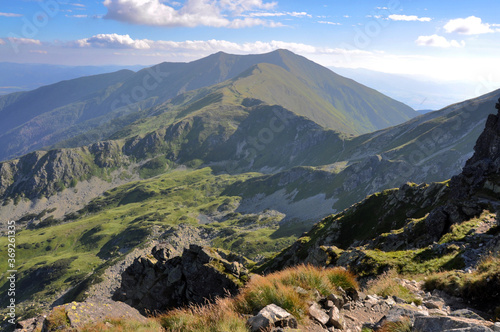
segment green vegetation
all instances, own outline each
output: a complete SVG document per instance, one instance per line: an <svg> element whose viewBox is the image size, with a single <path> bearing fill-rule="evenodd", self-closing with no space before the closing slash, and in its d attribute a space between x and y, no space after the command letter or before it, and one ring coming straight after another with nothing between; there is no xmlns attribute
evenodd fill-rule
<svg viewBox="0 0 500 332"><path fill-rule="evenodd" d="M158 317L158 320L167 331L176 332L186 331L199 332L215 332L224 331L247 332L246 319L235 311L233 302L229 299L217 299L216 303L200 306L193 306L182 309L176 309Z"/></svg>
<svg viewBox="0 0 500 332"><path fill-rule="evenodd" d="M150 179L133 182L111 190L96 198L66 221L61 221L48 227L19 230L16 239L17 247L19 279L18 284L23 290L21 300L39 302L60 295L61 290L76 287L64 297L67 301L84 299L86 289L99 280L105 269L133 248L146 244L153 228L160 232L180 223L215 229L221 233L214 242L218 246L244 254L250 258L270 256L294 242L308 225L300 223L287 223L280 225L282 217L271 215L246 215L233 212L241 198L237 196L225 196L220 193L236 181L243 181L260 174L248 173L236 176L224 175L213 176L210 167L198 170L173 171ZM7 238L3 236L0 240L0 248L6 248ZM0 291L5 291L6 284L5 277L0 283ZM5 260L0 265L0 269L7 270Z"/></svg>
<svg viewBox="0 0 500 332"><path fill-rule="evenodd" d="M464 262L460 251L456 250L448 253L442 254L431 249L423 248L424 249L392 251L386 252L378 250L363 250L357 264L352 267L354 272L360 276L376 276L393 269L398 273L404 275L413 275L435 273L435 271L460 269L464 267Z"/></svg>
<svg viewBox="0 0 500 332"><path fill-rule="evenodd" d="M325 269L309 266L299 266L270 274L265 277L253 278L235 299L235 304L238 311L245 314L254 314L269 304L273 303L286 310L296 317L300 321L305 321L307 314L307 301L314 299L314 291L318 291L325 296L335 291L338 286L342 285L348 289L352 288L357 289L358 285L353 275L341 268ZM296 291L297 287L300 287L306 291L305 293Z"/></svg>
<svg viewBox="0 0 500 332"><path fill-rule="evenodd" d="M153 319L149 319L145 322L139 322L128 319L116 318L108 318L104 320L104 321L92 324L88 324L78 329L83 332L125 332L129 331L146 332L160 332L164 331L160 323ZM66 330L62 330L63 332Z"/></svg>
<svg viewBox="0 0 500 332"><path fill-rule="evenodd" d="M496 308L496 314L500 313L499 297L500 291L500 257L496 256L490 256L483 259L472 273L465 273L458 271L443 272L428 277L425 282L425 288L430 291L437 289L443 290L450 294L463 298L481 308L488 309ZM500 320L500 315L496 318Z"/></svg>
<svg viewBox="0 0 500 332"><path fill-rule="evenodd" d="M403 320L395 322L386 321L381 327L381 328L376 331L378 332L412 332L413 330L412 321L408 318L403 319Z"/></svg>
<svg viewBox="0 0 500 332"><path fill-rule="evenodd" d="M53 310L49 316L47 317L47 321L48 323L46 327L47 332L48 331L57 331L69 329L70 325L70 321L67 315L66 311L64 307L60 307L62 308L57 308Z"/></svg>
<svg viewBox="0 0 500 332"><path fill-rule="evenodd" d="M396 271L389 271L369 281L366 288L366 292L370 294L376 294L383 297L392 296L396 296L401 299L405 301L409 304L414 303L417 305L421 305L422 303L421 299L416 297L415 294L396 280L394 279L398 277Z"/></svg>
<svg viewBox="0 0 500 332"><path fill-rule="evenodd" d="M262 277L255 277L244 287L239 295L234 298L219 299L214 305L196 306L170 311L157 318L168 331L248 331L244 315L255 314L269 304L273 303L288 311L301 322L307 322L307 314L308 302L314 299L314 294L316 290L325 295L335 292L338 286L342 286L346 289L352 288L357 289L358 285L353 275L340 268L326 269L301 265ZM298 292L297 287L301 287L302 291Z"/></svg>
<svg viewBox="0 0 500 332"><path fill-rule="evenodd" d="M489 215L490 215L489 211L485 211L481 217L472 219L461 223L452 225L450 231L441 238L439 242L440 244L459 241L464 241L467 235L471 234L477 227L480 223L482 219Z"/></svg>

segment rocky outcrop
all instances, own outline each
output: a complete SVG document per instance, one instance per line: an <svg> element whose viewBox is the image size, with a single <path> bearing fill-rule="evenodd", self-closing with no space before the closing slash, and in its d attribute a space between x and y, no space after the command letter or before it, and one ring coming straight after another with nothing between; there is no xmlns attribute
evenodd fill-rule
<svg viewBox="0 0 500 332"><path fill-rule="evenodd" d="M117 142L110 141L93 144L87 147L68 149L58 149L47 151L38 151L30 153L18 159L0 163L0 199L13 198L17 196L32 199L44 196L48 197L65 188L73 186L79 181L85 180L102 172L103 168L108 168L126 165L130 162L127 156L121 155L121 148Z"/></svg>
<svg viewBox="0 0 500 332"><path fill-rule="evenodd" d="M399 326L403 331L439 332L466 331L490 332L495 331L500 323L495 324L483 318L481 312L475 312L468 309L463 309L464 305L461 299L449 297L443 292L435 291L431 294L420 289L421 283L414 281L402 279L396 279L400 285L410 291L418 304L413 302L409 303L396 296L389 296L383 297L375 294L367 295L361 292L354 291L346 292L340 288L328 296L319 296L317 300L309 303L308 314L310 321L308 326L298 325L299 329L305 331L362 331L362 329L391 331L390 326ZM294 322L293 316L283 309L274 304L270 304L259 312L259 314L249 319L248 323L252 331L271 331L282 331L280 327L294 327L287 322ZM407 327L403 330L401 326Z"/></svg>
<svg viewBox="0 0 500 332"><path fill-rule="evenodd" d="M153 257L139 257L125 271L122 275L121 287L115 293L114 300L122 301L142 311L156 312L188 304L201 304L214 300L218 297L223 297L236 294L248 277L248 271L244 265L244 259L240 256L233 254L229 254L206 247L193 245L184 250L181 256L169 257L169 250L162 248L153 248Z"/></svg>
<svg viewBox="0 0 500 332"><path fill-rule="evenodd" d="M102 322L107 319L119 319L130 320L140 322L146 322L147 318L142 315L135 309L122 302L104 301L99 302L89 301L84 302L73 302L54 307L46 316L38 316L34 318L18 322L15 331L20 332L33 332L40 331L45 332L58 330L69 331L79 331L86 325L98 322ZM108 323L111 328L113 326Z"/></svg>

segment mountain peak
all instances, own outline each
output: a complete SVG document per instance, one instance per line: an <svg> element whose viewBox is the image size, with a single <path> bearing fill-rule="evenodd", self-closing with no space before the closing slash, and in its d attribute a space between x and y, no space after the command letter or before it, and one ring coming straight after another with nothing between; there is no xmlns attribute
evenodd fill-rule
<svg viewBox="0 0 500 332"><path fill-rule="evenodd" d="M485 187L489 178L500 173L500 97L495 106L497 110L497 114L490 114L487 120L483 131L477 140L474 149L474 154L466 163L461 174L452 178L451 186L455 188L455 195L459 198L463 198L475 193L476 191Z"/></svg>

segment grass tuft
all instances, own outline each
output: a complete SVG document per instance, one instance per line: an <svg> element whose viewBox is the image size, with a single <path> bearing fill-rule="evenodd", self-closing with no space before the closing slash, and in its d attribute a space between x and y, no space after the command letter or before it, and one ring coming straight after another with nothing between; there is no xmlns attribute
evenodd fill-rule
<svg viewBox="0 0 500 332"><path fill-rule="evenodd" d="M232 300L227 298L223 299L218 298L214 304L200 305L195 305L185 308L179 309L175 309L157 317L157 319L167 331L178 332L184 331L199 332L217 332L222 331L247 332L246 319L236 312Z"/></svg>
<svg viewBox="0 0 500 332"><path fill-rule="evenodd" d="M383 297L396 296L402 299L408 303L414 303L417 305L422 305L422 300L416 297L415 294L405 287L400 284L396 279L398 274L394 271L389 271L372 280L368 282L367 287L367 292L370 294L376 294Z"/></svg>
<svg viewBox="0 0 500 332"><path fill-rule="evenodd" d="M255 314L267 305L273 303L288 311L300 321L305 319L307 311L307 302L314 299L316 291L325 296L335 291L340 286L345 289L360 289L354 275L340 268L335 268L325 269L308 265L300 265L298 266L270 274L265 277L256 277L251 280L235 300L237 310L244 314ZM297 291L298 286L307 292L307 293Z"/></svg>
<svg viewBox="0 0 500 332"><path fill-rule="evenodd" d="M377 330L377 332L412 332L412 324L410 319L407 318L397 322L391 322L387 321L382 325L380 329Z"/></svg>

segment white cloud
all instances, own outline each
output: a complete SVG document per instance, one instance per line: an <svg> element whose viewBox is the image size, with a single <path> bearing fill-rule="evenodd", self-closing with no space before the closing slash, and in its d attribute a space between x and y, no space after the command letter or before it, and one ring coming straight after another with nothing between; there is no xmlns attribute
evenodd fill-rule
<svg viewBox="0 0 500 332"><path fill-rule="evenodd" d="M391 14L393 15L389 15L388 18L395 21L414 21L427 22L431 21L431 18L427 17L419 17L415 15L407 15Z"/></svg>
<svg viewBox="0 0 500 332"><path fill-rule="evenodd" d="M328 21L319 21L317 22L321 24L336 25L341 25L341 23L334 22Z"/></svg>
<svg viewBox="0 0 500 332"><path fill-rule="evenodd" d="M86 6L84 4L78 3L69 3L72 5L78 7L85 8Z"/></svg>
<svg viewBox="0 0 500 332"><path fill-rule="evenodd" d="M0 45L6 44L4 43L6 42L2 39L0 39Z"/></svg>
<svg viewBox="0 0 500 332"><path fill-rule="evenodd" d="M465 45L465 41L457 42L459 41L454 40L448 41L445 37L434 34L435 35L427 36L419 36L415 42L417 45L422 46L428 46L445 48L454 47L464 47Z"/></svg>
<svg viewBox="0 0 500 332"><path fill-rule="evenodd" d="M307 17L311 18L313 16L311 15L306 12L287 12L288 15L295 17Z"/></svg>
<svg viewBox="0 0 500 332"><path fill-rule="evenodd" d="M220 0L219 2L221 7L234 13L238 15L244 12L257 9L268 10L273 8L278 4L275 2L265 3L261 0L237 0L239 1L231 0ZM204 0L199 2L205 2Z"/></svg>
<svg viewBox="0 0 500 332"><path fill-rule="evenodd" d="M29 50L30 53L44 54L48 54L48 52L43 50Z"/></svg>
<svg viewBox="0 0 500 332"><path fill-rule="evenodd" d="M273 22L248 18L231 20L226 17L231 16L238 16L250 10L269 10L276 6L276 2L265 3L261 0L187 0L181 8L176 9L163 3L161 0L106 0L102 3L107 7L108 11L104 18L135 24L172 27L180 26L189 27L203 26L236 28L249 27L259 25L274 27L283 25Z"/></svg>
<svg viewBox="0 0 500 332"><path fill-rule="evenodd" d="M21 17L24 15L20 14L12 13L8 13L0 12L0 16L5 17Z"/></svg>
<svg viewBox="0 0 500 332"><path fill-rule="evenodd" d="M129 35L107 34L99 34L92 37L75 41L76 46L81 47L106 48L120 48L143 49L147 49L151 48L150 43L154 43L152 41L144 39L145 40L136 40L132 39Z"/></svg>
<svg viewBox="0 0 500 332"><path fill-rule="evenodd" d="M451 19L444 27L445 31L449 33L455 33L468 35L472 35L488 33L494 32L494 30L490 28L490 24L482 23L482 19L474 16L470 16L466 18Z"/></svg>
<svg viewBox="0 0 500 332"><path fill-rule="evenodd" d="M86 18L89 16L87 15L64 15L67 17L82 18Z"/></svg>
<svg viewBox="0 0 500 332"><path fill-rule="evenodd" d="M28 45L41 45L41 43L39 40L24 38L8 37L7 40L11 43L15 44Z"/></svg>
<svg viewBox="0 0 500 332"><path fill-rule="evenodd" d="M166 53L171 54L184 54L190 58L195 58L221 51L229 53L240 54L252 54L265 53L280 49L287 49L293 52L301 54L330 55L337 55L341 56L352 55L362 55L371 54L371 52L360 50L349 50L337 48L316 47L308 44L277 41L264 42L260 41L244 43L237 43L224 40L201 40L169 41L163 40L155 41L146 39L138 40L134 40L128 35L106 34L101 34L92 37L75 41L68 45L73 46L87 48L131 49L139 51L147 51L155 56L160 56Z"/></svg>
<svg viewBox="0 0 500 332"><path fill-rule="evenodd" d="M305 12L253 12L248 14L245 16L252 17L279 17L286 16L299 17L297 18L303 17L307 17L311 18L313 16Z"/></svg>

